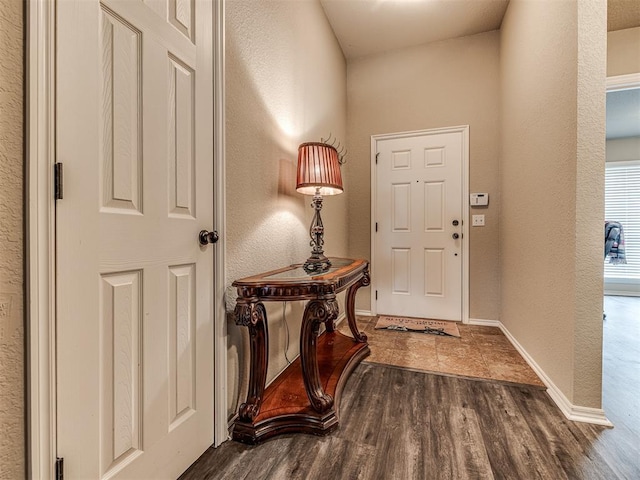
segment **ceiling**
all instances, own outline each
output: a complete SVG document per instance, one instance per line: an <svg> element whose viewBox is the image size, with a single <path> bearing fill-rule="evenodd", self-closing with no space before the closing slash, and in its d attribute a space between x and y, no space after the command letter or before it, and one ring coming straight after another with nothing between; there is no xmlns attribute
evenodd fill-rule
<svg viewBox="0 0 640 480"><path fill-rule="evenodd" d="M608 0L608 12L607 27L608 31L620 30L640 26L640 0Z"/></svg>
<svg viewBox="0 0 640 480"><path fill-rule="evenodd" d="M612 139L636 136L640 136L640 89L607 92L606 113L606 139ZM608 0L608 14L607 23L608 31L620 30L640 26L640 0Z"/></svg>
<svg viewBox="0 0 640 480"><path fill-rule="evenodd" d="M418 45L431 42L470 35L499 29L509 0L320 0L326 14L346 58L350 59Z"/></svg>
<svg viewBox="0 0 640 480"><path fill-rule="evenodd" d="M320 0L329 21L347 59L355 58L447 39L476 34L499 29L508 4L508 0ZM618 30L640 26L640 0L607 0L608 8L608 31Z"/></svg>
<svg viewBox="0 0 640 480"><path fill-rule="evenodd" d="M319 0L347 59L351 59L453 38L471 35L499 29L508 5L508 0ZM607 138L620 138L630 136L640 136L640 89L617 92L607 94ZM640 0L607 0L608 15L607 26L609 31L631 28L640 26Z"/></svg>

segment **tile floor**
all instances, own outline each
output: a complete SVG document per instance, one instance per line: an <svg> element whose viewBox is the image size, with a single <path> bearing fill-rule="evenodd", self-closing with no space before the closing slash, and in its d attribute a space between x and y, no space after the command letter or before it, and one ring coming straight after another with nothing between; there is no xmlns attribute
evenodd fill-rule
<svg viewBox="0 0 640 480"><path fill-rule="evenodd" d="M512 345L499 328L459 324L460 338L432 335L413 332L403 332L374 329L378 317L357 317L359 329L367 335L372 354L364 362L390 365L420 371L471 378L492 380L507 383L532 385L544 388L544 384ZM350 335L346 321L340 324L339 330L345 334Z"/></svg>

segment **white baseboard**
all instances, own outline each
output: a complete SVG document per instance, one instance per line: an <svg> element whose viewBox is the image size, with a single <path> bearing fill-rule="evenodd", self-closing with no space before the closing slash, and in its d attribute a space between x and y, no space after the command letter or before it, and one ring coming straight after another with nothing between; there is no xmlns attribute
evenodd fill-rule
<svg viewBox="0 0 640 480"><path fill-rule="evenodd" d="M606 418L604 410L600 409L573 405L562 392L515 338L504 325L501 321L496 320L476 319L469 318L469 325L475 325L497 327L501 330L510 342L539 377L547 388L547 392L551 398L568 420L605 426L613 428L613 424Z"/></svg>
<svg viewBox="0 0 640 480"><path fill-rule="evenodd" d="M546 373L529 354L502 323L498 320L499 327L512 344L543 382L547 388L547 392L551 398L568 420L587 423L610 427L614 426L606 417L604 410L602 409L573 405L564 394L549 377Z"/></svg>
<svg viewBox="0 0 640 480"><path fill-rule="evenodd" d="M574 421L599 425L609 427L613 427L614 426L606 417L604 410L594 408L578 406L571 404L564 394L554 385L553 388L549 386L547 392L554 402L560 409L567 419ZM547 382L544 379L545 385Z"/></svg>
<svg viewBox="0 0 640 480"><path fill-rule="evenodd" d="M355 310L355 314L358 315L363 316L367 316L371 317L376 315L374 314L373 314L371 310Z"/></svg>
<svg viewBox="0 0 640 480"><path fill-rule="evenodd" d="M344 312L340 312L335 322L336 325L340 324L342 321L346 319L346 315Z"/></svg>
<svg viewBox="0 0 640 480"><path fill-rule="evenodd" d="M468 324L470 325L487 326L500 328L501 324L501 322L497 320L476 319L470 318L469 317Z"/></svg>

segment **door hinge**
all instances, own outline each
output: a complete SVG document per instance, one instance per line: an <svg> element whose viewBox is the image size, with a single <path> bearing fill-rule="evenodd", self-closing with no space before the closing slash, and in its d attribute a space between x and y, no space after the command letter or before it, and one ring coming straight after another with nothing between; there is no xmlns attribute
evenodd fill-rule
<svg viewBox="0 0 640 480"><path fill-rule="evenodd" d="M378 232L378 222L375 222L375 232Z"/></svg>
<svg viewBox="0 0 640 480"><path fill-rule="evenodd" d="M378 163L378 156L380 155L379 151L377 154L376 152L375 158L375 162L377 166Z"/></svg>
<svg viewBox="0 0 640 480"><path fill-rule="evenodd" d="M375 300L378 300L378 292L379 291L375 290Z"/></svg>
<svg viewBox="0 0 640 480"><path fill-rule="evenodd" d="M56 200L63 199L63 163L54 163L54 199Z"/></svg>
<svg viewBox="0 0 640 480"><path fill-rule="evenodd" d="M55 467L55 480L64 480L64 458L58 457L56 458Z"/></svg>

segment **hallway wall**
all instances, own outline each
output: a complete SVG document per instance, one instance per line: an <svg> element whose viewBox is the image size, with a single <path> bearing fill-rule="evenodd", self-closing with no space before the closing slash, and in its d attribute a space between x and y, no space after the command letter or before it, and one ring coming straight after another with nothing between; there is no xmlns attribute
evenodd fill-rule
<svg viewBox="0 0 640 480"><path fill-rule="evenodd" d="M607 76L615 76L636 73L640 72L640 27L636 27L622 30L608 32L607 53Z"/></svg>
<svg viewBox="0 0 640 480"><path fill-rule="evenodd" d="M604 126L606 50L606 2L539 2L527 0L511 0L501 30L502 148L500 170L502 198L500 244L501 248L502 322L571 404L599 409L601 405L602 316L602 228L604 213Z"/></svg>
<svg viewBox="0 0 640 480"><path fill-rule="evenodd" d="M0 1L0 250L0 479L25 478L25 447L24 342L24 302L23 271L24 251L23 224L24 220L23 193L24 160L23 153L23 2L19 0Z"/></svg>
<svg viewBox="0 0 640 480"><path fill-rule="evenodd" d="M310 255L308 230L311 219L310 198L295 192L297 148L300 143L326 138L330 132L344 143L346 124L346 63L319 2L312 0L292 1L282 0L235 0L226 3L226 286L227 311L233 311L236 293L230 286L233 280L303 261ZM298 353L302 302L289 302L285 310L282 303L267 303L270 344L268 382L288 364L284 353L288 338L288 357L291 361ZM347 205L350 192L351 169L348 163L343 169L345 193L332 197L325 197L322 215L325 228L325 254L335 256L347 256ZM237 326L230 314L228 320L228 403L230 416L236 411L238 398L243 397L247 379L247 328Z"/></svg>
<svg viewBox="0 0 640 480"><path fill-rule="evenodd" d="M498 168L500 129L499 108L499 32L489 32L351 60L348 64L348 119L349 171L352 184L349 206L349 255L371 259L370 241L371 221L371 172L370 135L462 125L470 125L470 192L490 192L489 207L472 212L486 214L486 227L470 229L470 314L471 318L499 320L500 289L498 253L500 195L497 172ZM370 310L369 296L361 294L358 299L358 309Z"/></svg>

